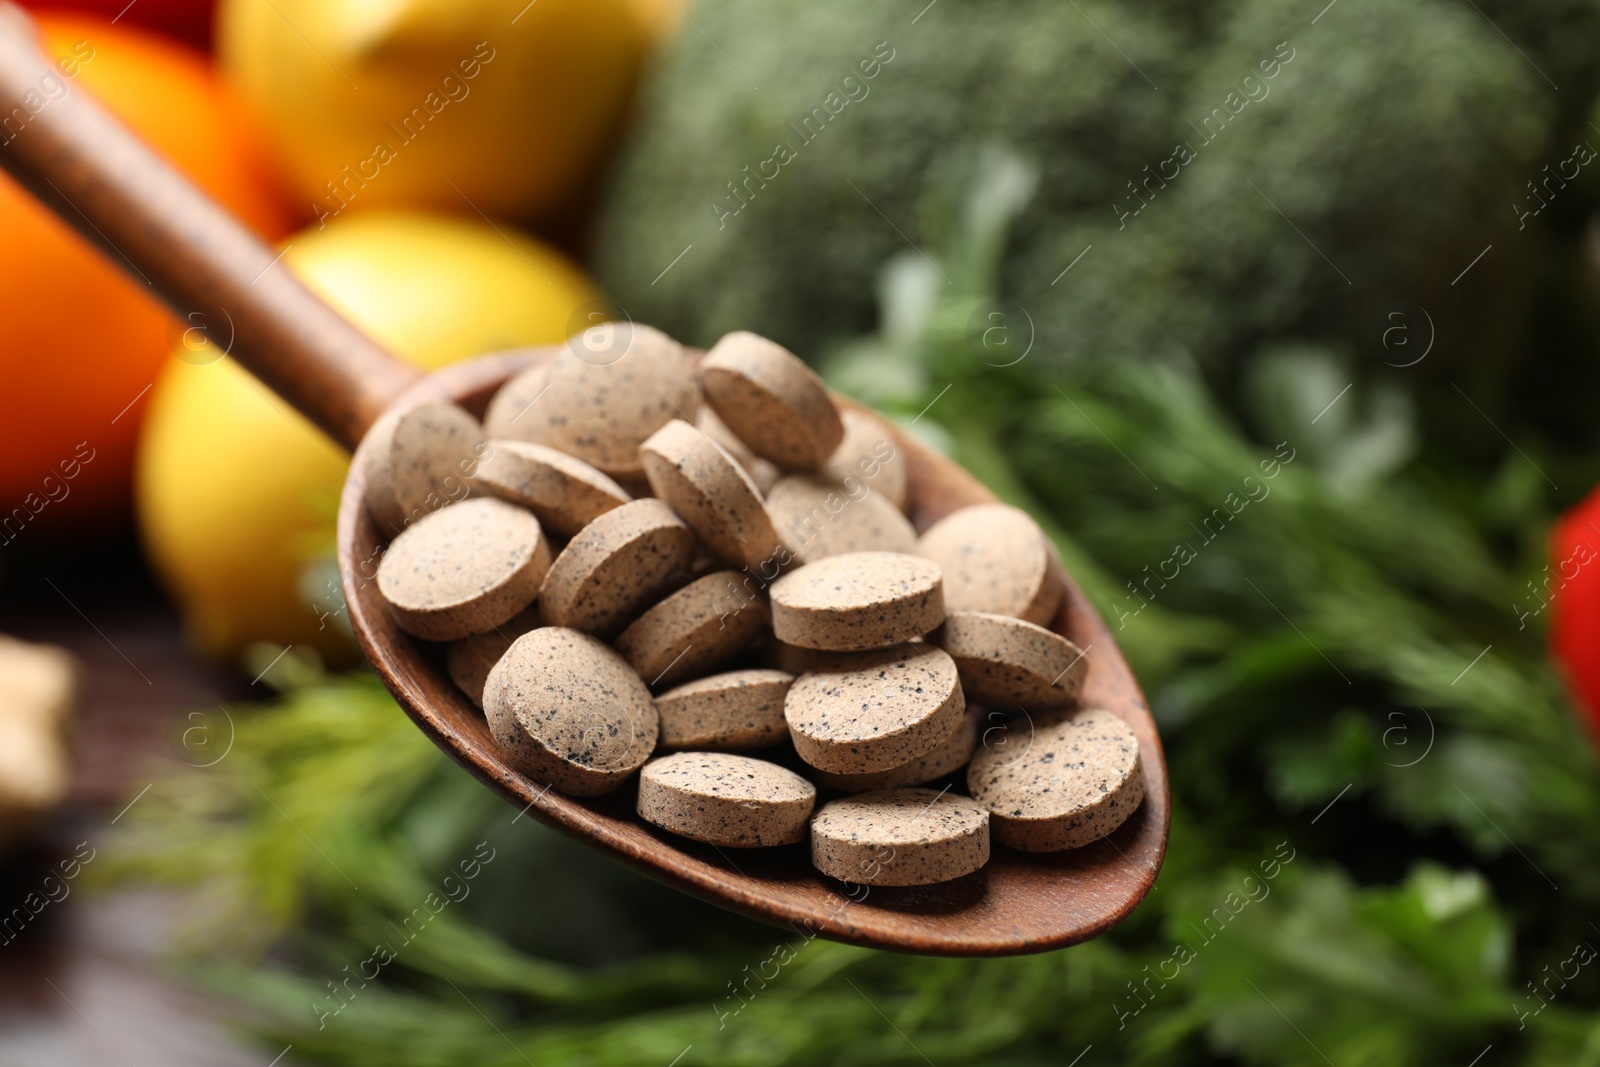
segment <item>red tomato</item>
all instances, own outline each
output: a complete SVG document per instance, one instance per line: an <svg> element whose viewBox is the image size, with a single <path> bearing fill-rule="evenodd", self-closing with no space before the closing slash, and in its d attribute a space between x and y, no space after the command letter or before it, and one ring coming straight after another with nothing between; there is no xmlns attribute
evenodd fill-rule
<svg viewBox="0 0 1600 1067"><path fill-rule="evenodd" d="M1549 599L1551 614L1549 637L1551 648L1594 734L1600 741L1600 487L1558 521L1551 534L1549 566L1544 580L1529 592L1529 609Z"/></svg>
<svg viewBox="0 0 1600 1067"><path fill-rule="evenodd" d="M97 15L115 21L118 26L131 24L159 31L209 51L212 45L215 0L115 0L21 0L21 6L37 11L77 12Z"/></svg>

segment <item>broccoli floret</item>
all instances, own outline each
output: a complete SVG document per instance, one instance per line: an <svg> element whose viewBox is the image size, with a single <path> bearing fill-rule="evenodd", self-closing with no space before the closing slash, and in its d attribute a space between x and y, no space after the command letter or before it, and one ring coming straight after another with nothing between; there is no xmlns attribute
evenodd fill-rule
<svg viewBox="0 0 1600 1067"><path fill-rule="evenodd" d="M1012 144L1039 160L1040 190L1016 228L1002 270L1005 291L1032 314L1042 358L1137 356L1181 347L1225 374L1242 352L1287 335L1371 343L1391 309L1422 304L1467 347L1507 336L1496 319L1521 314L1502 286L1537 249L1511 206L1559 143L1579 127L1597 76L1582 59L1600 39L1594 3L1474 4L1449 0L1340 0L1321 12L1278 0L1178 4L1040 0L944 0L872 5L832 0L754 4L703 0L651 81L630 143L613 174L596 250L601 277L627 312L701 345L736 327L765 332L810 357L875 323L872 277L890 255L938 243L918 202L946 160L986 140ZM1458 284L1451 282L1491 241L1497 247Z"/></svg>

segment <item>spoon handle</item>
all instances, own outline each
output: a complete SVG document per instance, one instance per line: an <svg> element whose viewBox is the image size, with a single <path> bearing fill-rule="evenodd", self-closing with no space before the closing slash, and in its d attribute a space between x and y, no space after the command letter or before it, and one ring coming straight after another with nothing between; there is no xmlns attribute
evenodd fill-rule
<svg viewBox="0 0 1600 1067"><path fill-rule="evenodd" d="M29 17L7 0L0 0L0 166L64 221L175 312L188 339L207 338L343 445L353 448L377 415L421 373L388 353L308 289L279 261L281 257L151 150L41 54L37 32Z"/></svg>

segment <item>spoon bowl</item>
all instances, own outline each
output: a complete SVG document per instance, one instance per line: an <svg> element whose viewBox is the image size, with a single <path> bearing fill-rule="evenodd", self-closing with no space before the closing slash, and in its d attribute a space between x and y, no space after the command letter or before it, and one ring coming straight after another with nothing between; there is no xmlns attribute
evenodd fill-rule
<svg viewBox="0 0 1600 1067"><path fill-rule="evenodd" d="M350 621L363 650L406 713L442 750L524 813L660 881L725 908L813 936L884 949L951 956L994 956L1045 951L1090 939L1123 920L1149 891L1164 855L1171 811L1166 766L1157 731L1139 687L1103 623L1072 580L1063 576L1065 596L1051 627L1086 651L1088 666L1080 701L1113 711L1128 723L1138 739L1146 780L1146 799L1111 836L1086 847L1059 853L1023 853L996 846L986 867L957 881L922 887L873 887L841 883L814 870L806 844L751 850L720 849L679 838L647 824L634 813L635 785L600 798L567 798L508 765L489 732L483 714L457 689L444 669L441 649L401 632L378 594L374 577L384 541L364 505L359 448L338 509L338 551ZM958 465L901 434L894 442L908 462L910 516L918 533L960 506L994 501L994 496ZM401 407L426 399L450 399L480 418L495 390L512 375L563 350L552 347L489 356L448 367L419 382L395 401ZM1027 750L1030 721L1026 717L984 724L982 744Z"/></svg>

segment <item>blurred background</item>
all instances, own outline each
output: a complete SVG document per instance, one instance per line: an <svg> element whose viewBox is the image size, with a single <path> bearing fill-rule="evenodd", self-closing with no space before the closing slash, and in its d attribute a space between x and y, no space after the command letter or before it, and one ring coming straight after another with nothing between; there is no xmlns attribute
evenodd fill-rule
<svg viewBox="0 0 1600 1067"><path fill-rule="evenodd" d="M435 752L359 663L331 559L334 509L348 456L0 177L0 1065L864 1064L1600 1064L1600 713L1600 230L1600 4L1592 0L881 0L63 0L28 4L71 90L92 94L284 255L283 263L382 342L423 367L564 338L597 307L706 346L732 328L769 334L1039 517L1137 669L1162 728L1175 794L1170 854L1152 893L1127 923L1094 942L1044 956L994 961L926 960L804 940L703 906L599 859L513 812ZM470 863L469 889L415 931L414 907Z"/></svg>

